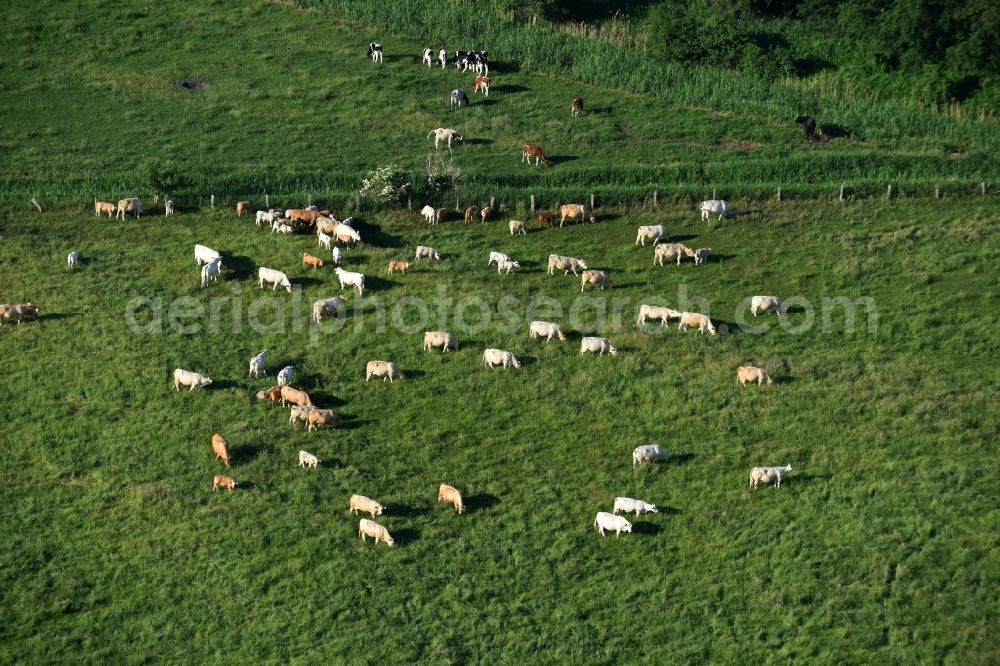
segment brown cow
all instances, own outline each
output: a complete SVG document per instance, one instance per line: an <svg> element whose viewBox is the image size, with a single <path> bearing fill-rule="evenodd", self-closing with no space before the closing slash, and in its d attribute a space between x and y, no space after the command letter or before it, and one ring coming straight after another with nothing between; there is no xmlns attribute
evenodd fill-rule
<svg viewBox="0 0 1000 666"><path fill-rule="evenodd" d="M388 261L388 273L391 274L395 271L398 271L405 274L409 266L409 262L395 261Z"/></svg>
<svg viewBox="0 0 1000 666"><path fill-rule="evenodd" d="M249 213L250 211L251 205L249 201L239 201L236 205L236 212L238 217L240 217L245 213Z"/></svg>
<svg viewBox="0 0 1000 666"><path fill-rule="evenodd" d="M114 216L117 210L116 204L97 201L95 198L95 215L99 216L103 213L107 213L109 218Z"/></svg>
<svg viewBox="0 0 1000 666"><path fill-rule="evenodd" d="M482 90L483 94L488 97L489 95L490 80L489 77L480 75L476 77L474 84L473 91L474 93Z"/></svg>
<svg viewBox="0 0 1000 666"><path fill-rule="evenodd" d="M488 206L484 206L480 212L481 218L481 223L486 223L491 218L492 214L492 209Z"/></svg>
<svg viewBox="0 0 1000 666"><path fill-rule="evenodd" d="M480 212L480 208L477 206L470 206L465 210L464 219L466 225L471 224L476 216L478 216Z"/></svg>
<svg viewBox="0 0 1000 666"><path fill-rule="evenodd" d="M577 97L572 100L571 107L571 116L575 117L581 113L584 105L582 97Z"/></svg>
<svg viewBox="0 0 1000 666"><path fill-rule="evenodd" d="M281 402L282 407L286 407L289 403L299 405L311 405L313 404L309 396L306 392L295 389L288 385L284 385L279 388L280 392Z"/></svg>
<svg viewBox="0 0 1000 666"><path fill-rule="evenodd" d="M323 266L323 261L316 257L307 253L303 253L303 265L309 265L316 269Z"/></svg>
<svg viewBox="0 0 1000 666"><path fill-rule="evenodd" d="M554 227L557 216L554 214L542 213L538 213L538 226L542 227L546 226L550 228Z"/></svg>
<svg viewBox="0 0 1000 666"><path fill-rule="evenodd" d="M314 228L318 218L325 216L323 211L314 211L306 209L290 209L288 218L293 222L303 222L310 230Z"/></svg>
<svg viewBox="0 0 1000 666"><path fill-rule="evenodd" d="M308 413L306 417L308 425L306 430L311 431L315 428L321 426L335 426L340 425L342 421L340 416L336 414L333 410L327 409L317 409Z"/></svg>
<svg viewBox="0 0 1000 666"><path fill-rule="evenodd" d="M231 493L237 484L237 483L233 478L221 475L215 475L213 481L213 492L217 492L219 487L227 488Z"/></svg>
<svg viewBox="0 0 1000 666"><path fill-rule="evenodd" d="M37 319L39 314L39 308L35 306L30 301L22 304L11 304L0 305L0 323L4 320L12 320L19 324L22 319Z"/></svg>
<svg viewBox="0 0 1000 666"><path fill-rule="evenodd" d="M217 458L221 458L228 469L230 466L230 457L228 449L228 441L219 433L215 433L211 438L212 448Z"/></svg>
<svg viewBox="0 0 1000 666"><path fill-rule="evenodd" d="M527 160L530 166L530 158L535 157L537 167L540 162L546 165L550 164L544 152L539 146L529 145L525 144L523 148L522 158L522 162Z"/></svg>

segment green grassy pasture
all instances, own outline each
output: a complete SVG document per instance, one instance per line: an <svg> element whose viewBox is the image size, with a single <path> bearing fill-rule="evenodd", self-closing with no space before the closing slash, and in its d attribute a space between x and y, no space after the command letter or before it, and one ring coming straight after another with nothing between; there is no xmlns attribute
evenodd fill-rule
<svg viewBox="0 0 1000 666"><path fill-rule="evenodd" d="M505 224L423 226L414 212L359 217L365 245L347 253L346 267L367 274L369 292L340 332L316 333L308 323L307 303L340 292L332 269L303 270L300 255L317 250L314 237L271 235L229 211L111 221L72 211L40 214L0 209L0 301L38 303L42 320L0 327L5 463L0 468L0 661L23 663L763 663L997 663L997 438L996 211L990 202L772 205L734 222L706 226L686 207L602 210L600 222L509 237ZM577 279L544 274L549 252L578 256L611 273L616 286L587 307L621 308L621 325L580 316L566 343L530 341L526 323L504 330L538 296L553 298L566 325L579 292ZM253 399L284 364L298 366L298 385L345 416L345 427L310 434L287 423L287 411ZM417 301L434 303L442 287L453 300L476 297L489 304L489 325L463 334L451 307L444 323L462 343L454 354L422 353ZM637 304L657 300L677 308L682 296L705 299L727 335L708 336L635 326ZM652 249L634 246L635 226L662 222L689 247L714 247L717 256L705 265L651 267ZM818 308L811 327L808 307L793 308L784 327L770 314L768 331L753 335L736 328L739 301L758 293L803 297ZM346 503L352 492L377 498L390 508L381 519L398 541L394 549L360 542ZM591 523L618 496L639 497L662 509L636 520L634 534L600 539ZM237 492L213 495L210 436L220 430L232 444ZM859 314L851 334L841 307L823 329L822 300L871 297L878 308L876 331ZM199 290L191 246L198 241L224 252L223 281ZM135 297L162 303L162 325L143 335L129 330L125 310ZM283 269L301 289L262 302L253 276L260 265ZM782 488L746 489L751 466L790 464L796 469ZM387 260L409 258L416 243L438 247L441 263L418 262L406 276L384 274ZM200 371L215 379L208 391L177 393L168 386L175 366ZM632 471L631 449L658 441L672 453L667 465ZM409 376L398 383L364 383L366 360L394 360ZM607 334L624 353L616 358L577 355L583 333ZM462 517L433 501L441 481L463 489L470 509ZM483 347L512 350L525 364L518 372L482 367ZM747 362L767 368L775 385L739 388L735 368ZM504 277L485 267L494 248L522 261L522 272ZM271 378L247 379L247 360L266 347ZM324 460L318 471L296 467L299 448ZM288 11L255 5L234 11L233 35L247 13ZM80 250L85 263L70 273L64 259L70 249ZM192 331L180 334L167 323L171 310ZM250 313L275 327L252 331ZM389 324L379 327L377 301L385 304Z"/></svg>

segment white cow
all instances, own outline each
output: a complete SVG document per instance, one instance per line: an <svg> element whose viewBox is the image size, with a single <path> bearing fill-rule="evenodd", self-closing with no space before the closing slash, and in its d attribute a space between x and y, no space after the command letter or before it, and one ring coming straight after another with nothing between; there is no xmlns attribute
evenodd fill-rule
<svg viewBox="0 0 1000 666"><path fill-rule="evenodd" d="M353 242L357 243L361 241L361 237L359 232L349 225L343 223L339 223L336 228L335 232L337 240L349 243Z"/></svg>
<svg viewBox="0 0 1000 666"><path fill-rule="evenodd" d="M617 497L614 502L613 514L618 514L620 510L626 513L634 512L637 517L643 513L651 512L658 513L657 507L653 504L649 504L641 500L623 497Z"/></svg>
<svg viewBox="0 0 1000 666"><path fill-rule="evenodd" d="M279 286L283 286L289 293L293 290L286 274L278 270L262 267L258 269L259 285L262 289L265 282L272 284L272 290L274 290Z"/></svg>
<svg viewBox="0 0 1000 666"><path fill-rule="evenodd" d="M668 453L666 449L659 445L644 445L635 448L633 452L633 466L634 470L640 464L651 464L658 461L666 461L668 458Z"/></svg>
<svg viewBox="0 0 1000 666"><path fill-rule="evenodd" d="M307 467L317 468L320 461L316 456L303 450L299 450L299 467Z"/></svg>
<svg viewBox="0 0 1000 666"><path fill-rule="evenodd" d="M318 244L328 250L331 250L332 237L320 231L317 235L318 240Z"/></svg>
<svg viewBox="0 0 1000 666"><path fill-rule="evenodd" d="M434 208L430 205L426 205L420 210L421 214L428 223L433 224L435 221L436 212Z"/></svg>
<svg viewBox="0 0 1000 666"><path fill-rule="evenodd" d="M494 251L490 251L489 257L488 266L493 265L495 262L498 266L502 261L507 261L510 259L506 254Z"/></svg>
<svg viewBox="0 0 1000 666"><path fill-rule="evenodd" d="M702 220L708 220L711 214L718 214L720 222L724 216L732 214L732 209L728 202L724 200L706 200L701 203L699 208Z"/></svg>
<svg viewBox="0 0 1000 666"><path fill-rule="evenodd" d="M440 254L432 247L417 245L416 247L415 260L423 258L432 258L436 260L440 260Z"/></svg>
<svg viewBox="0 0 1000 666"><path fill-rule="evenodd" d="M260 372L266 372L266 364L267 354L265 349L251 359L249 363L249 374L258 379Z"/></svg>
<svg viewBox="0 0 1000 666"><path fill-rule="evenodd" d="M68 267L72 269L80 262L80 254L76 251L71 251L67 257Z"/></svg>
<svg viewBox="0 0 1000 666"><path fill-rule="evenodd" d="M340 265L342 261L342 252L338 246L334 246L331 251L331 255L332 261L334 265Z"/></svg>
<svg viewBox="0 0 1000 666"><path fill-rule="evenodd" d="M431 48L425 48L423 52L422 61L424 63L431 69L433 62L432 56L433 52Z"/></svg>
<svg viewBox="0 0 1000 666"><path fill-rule="evenodd" d="M440 49L438 53L438 60L440 64L442 69L446 68L447 60L447 53L445 49Z"/></svg>
<svg viewBox="0 0 1000 666"><path fill-rule="evenodd" d="M701 264L706 262L709 255L713 252L712 248L699 248L694 250L692 255L695 261L695 265Z"/></svg>
<svg viewBox="0 0 1000 666"><path fill-rule="evenodd" d="M294 366L289 365L283 368L277 375L277 385L279 386L290 385L292 379L294 375Z"/></svg>
<svg viewBox="0 0 1000 666"><path fill-rule="evenodd" d="M755 467L751 469L749 480L749 487L755 489L759 483L774 483L776 488L780 488L781 483L787 475L792 469L791 465L787 465L783 467Z"/></svg>
<svg viewBox="0 0 1000 666"><path fill-rule="evenodd" d="M364 291L364 275L360 273L346 271L339 267L334 270L339 279L341 290L343 290L345 285L352 286L356 289L359 296L362 296Z"/></svg>
<svg viewBox="0 0 1000 666"><path fill-rule="evenodd" d="M577 258L558 255L554 254L550 254L548 258L548 275L554 275L554 270L559 269L564 270L564 275L571 271L576 275L579 275L576 269L587 270L588 268L586 262Z"/></svg>
<svg viewBox="0 0 1000 666"><path fill-rule="evenodd" d="M541 337L545 337L547 341L551 341L553 337L557 337L561 341L565 341L566 337L562 332L558 324L542 321L532 321L529 326L529 333L531 338Z"/></svg>
<svg viewBox="0 0 1000 666"><path fill-rule="evenodd" d="M620 537L621 532L631 533L632 529L632 525L625 518L606 512L598 512L595 519L594 525L598 527L598 530L602 537L606 536L605 530L616 532L616 538Z"/></svg>
<svg viewBox="0 0 1000 666"><path fill-rule="evenodd" d="M779 297L773 296L753 296L751 300L751 310L753 315L757 317L758 311L773 311L780 315L787 315L787 308Z"/></svg>
<svg viewBox="0 0 1000 666"><path fill-rule="evenodd" d="M601 355L608 353L613 356L618 355L618 350L613 346L609 339L601 337L583 337L581 341L581 348L580 355L587 352L594 353Z"/></svg>
<svg viewBox="0 0 1000 666"><path fill-rule="evenodd" d="M218 276L221 272L221 259L217 259L209 263L204 264L201 268L200 273L200 283L202 288L204 288L209 280L216 281Z"/></svg>
<svg viewBox="0 0 1000 666"><path fill-rule="evenodd" d="M220 261L220 270L221 268L221 254L217 251L209 247L198 244L194 245L194 253L197 265L200 266L218 260Z"/></svg>
<svg viewBox="0 0 1000 666"><path fill-rule="evenodd" d="M256 218L255 220L256 226L269 226L274 224L277 220L281 219L281 211L270 211L258 210L256 213Z"/></svg>
<svg viewBox="0 0 1000 666"><path fill-rule="evenodd" d="M438 149L440 142L446 142L449 150L452 148L452 141L460 142L464 141L462 135L456 130L449 128L438 128L431 130L428 134L428 139L432 134L435 138L435 149Z"/></svg>
<svg viewBox="0 0 1000 666"><path fill-rule="evenodd" d="M682 313L673 309L665 307L642 304L639 310L639 315L637 320L637 324L643 324L649 319L659 319L662 324L667 324L669 318L677 318L681 317Z"/></svg>
<svg viewBox="0 0 1000 666"><path fill-rule="evenodd" d="M517 261L513 261L509 259L504 259L497 262L498 271L498 275L505 270L508 275L513 270L520 267L519 263Z"/></svg>
<svg viewBox="0 0 1000 666"><path fill-rule="evenodd" d="M346 303L346 299L340 296L330 298L322 299L314 301L312 311L314 321L319 323L323 315L327 315L335 313L341 307Z"/></svg>
<svg viewBox="0 0 1000 666"><path fill-rule="evenodd" d="M289 424L293 424L297 421L307 422L309 413L318 409L318 408L312 405L298 405L292 404L290 410Z"/></svg>
<svg viewBox="0 0 1000 666"><path fill-rule="evenodd" d="M174 201L167 199L165 202L165 216L170 216L174 214L175 210Z"/></svg>
<svg viewBox="0 0 1000 666"><path fill-rule="evenodd" d="M511 367L518 369L521 367L519 362L511 352L497 349L486 349L483 356L484 364L488 367L494 367L499 365L505 368Z"/></svg>
<svg viewBox="0 0 1000 666"><path fill-rule="evenodd" d="M450 333L443 331L430 331L425 333L423 348L424 351L427 351L434 347L441 347L443 352L447 352L449 348L458 350L457 339Z"/></svg>
<svg viewBox="0 0 1000 666"><path fill-rule="evenodd" d="M668 238L667 229L662 225L655 225L653 226L641 226L638 228L638 232L635 244L645 245L645 240L652 239L654 245L662 238Z"/></svg>
<svg viewBox="0 0 1000 666"><path fill-rule="evenodd" d="M207 386L212 384L212 379L197 373L177 368L173 374L173 384L175 391L179 391L179 385L185 385L190 386L190 391Z"/></svg>
<svg viewBox="0 0 1000 666"><path fill-rule="evenodd" d="M712 335L716 335L716 329L708 316L700 313L682 312L678 329L681 332L686 331L688 327L697 327L700 334L704 334L706 330Z"/></svg>

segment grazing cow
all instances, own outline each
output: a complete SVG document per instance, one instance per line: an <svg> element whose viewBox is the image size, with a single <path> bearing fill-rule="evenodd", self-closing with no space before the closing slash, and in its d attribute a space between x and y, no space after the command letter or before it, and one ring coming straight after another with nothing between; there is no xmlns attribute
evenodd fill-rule
<svg viewBox="0 0 1000 666"><path fill-rule="evenodd" d="M586 284L593 284L595 287L600 286L601 290L611 287L611 279L605 271L593 270L584 270L581 276L581 294L584 290Z"/></svg>
<svg viewBox="0 0 1000 666"><path fill-rule="evenodd" d="M724 216L732 214L732 208L728 202L724 200L706 200L701 203L699 209L701 213L701 220L708 221L711 214L718 214L720 223Z"/></svg>
<svg viewBox="0 0 1000 666"><path fill-rule="evenodd" d="M165 202L165 216L172 216L175 212L175 208L173 200L166 199Z"/></svg>
<svg viewBox="0 0 1000 666"><path fill-rule="evenodd" d="M293 233L294 228L288 224L278 223L272 227L272 233L276 231L279 233L287 235Z"/></svg>
<svg viewBox="0 0 1000 666"><path fill-rule="evenodd" d="M294 366L289 365L281 369L277 376L277 382L279 386L289 385L294 375Z"/></svg>
<svg viewBox="0 0 1000 666"><path fill-rule="evenodd" d="M218 261L220 262L220 270L221 268L221 254L217 251L209 247L198 244L194 245L194 255L198 266Z"/></svg>
<svg viewBox="0 0 1000 666"><path fill-rule="evenodd" d="M335 230L337 242L348 244L361 242L361 237L359 232L349 225L341 223L336 226Z"/></svg>
<svg viewBox="0 0 1000 666"><path fill-rule="evenodd" d="M435 209L432 224L438 224L443 221L446 221L448 216L448 208L439 208Z"/></svg>
<svg viewBox="0 0 1000 666"><path fill-rule="evenodd" d="M659 264L662 267L664 259L672 259L676 258L676 264L679 266L683 257L690 251L687 247L679 243L669 243L665 244L657 244L654 249L653 265Z"/></svg>
<svg viewBox="0 0 1000 666"><path fill-rule="evenodd" d="M489 266L495 263L499 266L500 262L505 261L509 259L507 255L496 251L490 251L488 265Z"/></svg>
<svg viewBox="0 0 1000 666"><path fill-rule="evenodd" d="M70 269L75 268L80 261L80 257L79 252L75 251L71 251L67 257L68 266Z"/></svg>
<svg viewBox="0 0 1000 666"><path fill-rule="evenodd" d="M383 382L387 379L392 383L394 379L402 379L406 377L395 363L377 360L373 360L368 362L366 366L366 383L373 377L382 378Z"/></svg>
<svg viewBox="0 0 1000 666"><path fill-rule="evenodd" d="M450 94L450 108L460 107L464 103L468 106L468 99L464 89L454 89Z"/></svg>
<svg viewBox="0 0 1000 666"><path fill-rule="evenodd" d="M587 270L588 267L585 261L572 257L568 257L554 254L550 254L548 260L548 275L554 275L554 270L559 269L564 270L564 275L571 271L577 276L579 275L576 269Z"/></svg>
<svg viewBox="0 0 1000 666"><path fill-rule="evenodd" d="M642 304L640 306L637 324L643 324L649 319L659 319L663 325L667 324L669 318L677 318L681 317L682 313L673 309L665 307Z"/></svg>
<svg viewBox="0 0 1000 666"><path fill-rule="evenodd" d="M538 213L538 226L540 227L544 226L553 227L557 216L554 214L542 213Z"/></svg>
<svg viewBox="0 0 1000 666"><path fill-rule="evenodd" d="M299 450L299 467L306 467L317 468L320 461L317 456L314 455L303 450Z"/></svg>
<svg viewBox="0 0 1000 666"><path fill-rule="evenodd" d="M617 497L614 502L613 514L617 514L621 511L628 513L634 511L637 517L644 513L658 513L658 509L654 504L650 504L643 501L624 497Z"/></svg>
<svg viewBox="0 0 1000 666"><path fill-rule="evenodd" d="M542 163L548 166L550 163L542 149L538 146L525 144L523 147L522 158L522 162L526 161L530 164L531 157L534 157L536 166Z"/></svg>
<svg viewBox="0 0 1000 666"><path fill-rule="evenodd" d="M260 399L269 399L272 406L281 399L281 392L282 386L274 386L264 391L264 398Z"/></svg>
<svg viewBox="0 0 1000 666"><path fill-rule="evenodd" d="M286 407L290 404L301 405L313 405L310 397L306 392L294 388L288 385L278 387L282 407Z"/></svg>
<svg viewBox="0 0 1000 666"><path fill-rule="evenodd" d="M431 69L433 62L433 52L431 48L425 48L423 52L422 61L425 64Z"/></svg>
<svg viewBox="0 0 1000 666"><path fill-rule="evenodd" d="M491 368L499 365L505 368L511 367L518 369L521 367L519 362L511 352L497 349L485 349L483 357L484 365Z"/></svg>
<svg viewBox="0 0 1000 666"><path fill-rule="evenodd" d="M253 376L254 378L258 378L261 372L266 372L267 352L263 350L252 358L249 363L249 371L248 376Z"/></svg>
<svg viewBox="0 0 1000 666"><path fill-rule="evenodd" d="M313 302L312 311L314 321L319 323L323 315L331 315L335 313L346 303L346 299L340 295L332 298L320 299Z"/></svg>
<svg viewBox="0 0 1000 666"><path fill-rule="evenodd" d="M616 532L616 538L620 537L621 532L632 533L632 525L625 518L606 512L598 512L595 519L594 525L597 526L599 532L602 537L606 536L605 530Z"/></svg>
<svg viewBox="0 0 1000 666"><path fill-rule="evenodd" d="M231 477L220 475L215 475L213 479L213 492L217 492L219 487L227 488L231 492L235 489L237 482Z"/></svg>
<svg viewBox="0 0 1000 666"><path fill-rule="evenodd" d="M381 44L374 42L370 42L368 49L368 55L370 59L374 62L383 63L383 53Z"/></svg>
<svg viewBox="0 0 1000 666"><path fill-rule="evenodd" d="M335 246L331 251L331 258L334 265L340 265L342 260L342 254L340 248Z"/></svg>
<svg viewBox="0 0 1000 666"><path fill-rule="evenodd" d="M667 231L664 225L654 225L650 226L639 226L635 243L644 246L647 239L652 239L654 245L658 243L661 238L669 238Z"/></svg>
<svg viewBox="0 0 1000 666"><path fill-rule="evenodd" d="M781 483L787 475L792 469L792 465L787 465L783 467L755 467L750 471L749 482L749 488L756 489L759 483L769 484L774 483L776 488L780 488Z"/></svg>
<svg viewBox="0 0 1000 666"><path fill-rule="evenodd" d="M545 337L547 342L551 341L553 337L557 337L561 341L565 341L566 337L562 332L558 324L542 321L532 321L529 326L529 334L532 339L539 337Z"/></svg>
<svg viewBox="0 0 1000 666"><path fill-rule="evenodd" d="M571 105L571 117L575 117L579 115L582 111L584 106L583 100L580 96L572 100Z"/></svg>
<svg viewBox="0 0 1000 666"><path fill-rule="evenodd" d="M342 292L345 286L353 286L357 290L358 296L362 296L364 291L364 275L360 273L346 271L339 267L335 269L339 281Z"/></svg>
<svg viewBox="0 0 1000 666"><path fill-rule="evenodd" d="M236 205L236 212L238 217L242 217L243 214L250 212L251 207L251 203L248 201L239 201Z"/></svg>
<svg viewBox="0 0 1000 666"><path fill-rule="evenodd" d="M466 71L469 66L469 56L470 52L466 51L457 50L455 53L455 63L456 69L462 69L462 71Z"/></svg>
<svg viewBox="0 0 1000 666"><path fill-rule="evenodd" d="M425 205L421 210L421 214L427 222L432 224L434 222L435 214L435 209L429 205Z"/></svg>
<svg viewBox="0 0 1000 666"><path fill-rule="evenodd" d="M634 470L640 464L651 464L660 461L666 461L668 458L668 453L666 449L659 445L644 445L635 448L633 452L633 466Z"/></svg>
<svg viewBox="0 0 1000 666"><path fill-rule="evenodd" d="M385 543L390 547L394 546L394 541L387 529L383 526L373 521L366 519L360 519L359 526L359 535L363 542L366 541L366 537L370 537L374 539L376 544L380 541Z"/></svg>
<svg viewBox="0 0 1000 666"><path fill-rule="evenodd" d="M385 507L379 503L365 496L353 494L349 501L349 513L356 514L362 511L369 513L373 518L377 515L382 515Z"/></svg>
<svg viewBox="0 0 1000 666"><path fill-rule="evenodd" d="M272 292L279 286L283 286L289 293L293 290L286 274L277 270L264 267L260 267L258 271L259 283L260 288L263 288L265 282L272 284Z"/></svg>
<svg viewBox="0 0 1000 666"><path fill-rule="evenodd" d="M773 384L773 381L765 370L761 368L753 366L740 366L738 369L738 383L743 386L748 382L755 383L758 385L769 384Z"/></svg>
<svg viewBox="0 0 1000 666"><path fill-rule="evenodd" d="M712 248L699 248L691 252L689 249L689 256L693 257L695 261L695 265L701 264L706 262L709 255L713 252Z"/></svg>
<svg viewBox="0 0 1000 666"><path fill-rule="evenodd" d="M477 76L474 83L473 92L478 92L481 90L486 97L490 96L489 95L489 91L490 81L489 77L480 75L481 76Z"/></svg>
<svg viewBox="0 0 1000 666"><path fill-rule="evenodd" d="M753 315L757 317L758 311L773 311L779 315L783 315L787 314L787 308L779 297L773 296L753 296L751 300L751 310Z"/></svg>
<svg viewBox="0 0 1000 666"><path fill-rule="evenodd" d="M432 247L417 245L416 247L415 260L418 260L422 258L434 259L435 260L440 260L439 253Z"/></svg>
<svg viewBox="0 0 1000 666"><path fill-rule="evenodd" d="M477 206L469 206L465 211L464 216L464 220L466 225L473 223L474 219L478 216L480 212L480 208Z"/></svg>
<svg viewBox="0 0 1000 666"><path fill-rule="evenodd" d="M221 272L221 259L217 259L214 261L206 264L201 267L200 274L200 284L201 288L204 288L209 280L216 281L218 276Z"/></svg>
<svg viewBox="0 0 1000 666"><path fill-rule="evenodd" d="M488 206L484 206L480 212L481 219L481 223L485 224L490 218L492 214L492 209Z"/></svg>
<svg viewBox="0 0 1000 666"><path fill-rule="evenodd" d="M309 413L318 409L314 406L310 405L293 405L290 409L289 423L293 424L297 421L307 422L308 416Z"/></svg>
<svg viewBox="0 0 1000 666"><path fill-rule="evenodd" d="M119 201L116 210L116 218L125 219L125 214L132 211L137 219L143 211L141 198L127 198Z"/></svg>
<svg viewBox="0 0 1000 666"><path fill-rule="evenodd" d="M442 48L438 53L438 60L440 64L442 69L446 68L447 60L447 54L446 50Z"/></svg>
<svg viewBox="0 0 1000 666"><path fill-rule="evenodd" d="M196 389L205 387L212 384L212 379L197 373L177 368L173 374L173 386L175 391L179 391L179 385L186 385L190 386L189 392Z"/></svg>
<svg viewBox="0 0 1000 666"><path fill-rule="evenodd" d="M458 514L462 514L464 508L462 494L455 487L445 484L441 484L439 488L438 501L439 502L443 501L453 505L456 509Z"/></svg>
<svg viewBox="0 0 1000 666"><path fill-rule="evenodd" d="M511 220L509 223L509 230L512 237L515 233L519 233L522 235L526 235L525 225L524 225L523 221Z"/></svg>
<svg viewBox="0 0 1000 666"><path fill-rule="evenodd" d="M308 253L303 253L303 265L313 266L314 270L318 268L323 266L323 261L317 257L314 256Z"/></svg>
<svg viewBox="0 0 1000 666"><path fill-rule="evenodd" d="M103 213L107 213L109 218L115 216L117 209L115 203L102 202L95 200L95 216L99 217Z"/></svg>
<svg viewBox="0 0 1000 666"><path fill-rule="evenodd" d="M329 251L331 249L332 237L329 235L318 230L317 237L319 246L323 247Z"/></svg>
<svg viewBox="0 0 1000 666"><path fill-rule="evenodd" d="M439 147L439 142L447 142L448 149L451 150L452 146L452 141L459 142L463 141L462 135L456 130L449 128L439 128L431 130L428 134L428 139L432 134L435 138L435 150Z"/></svg>
<svg viewBox="0 0 1000 666"><path fill-rule="evenodd" d="M316 218L315 229L318 235L321 233L335 236L337 228L341 223L332 218L320 217Z"/></svg>
<svg viewBox="0 0 1000 666"><path fill-rule="evenodd" d="M686 331L688 327L697 327L700 334L704 334L707 329L712 335L716 335L716 329L708 316L700 313L682 312L678 329L681 332Z"/></svg>
<svg viewBox="0 0 1000 666"><path fill-rule="evenodd" d="M230 457L227 440L219 433L214 433L211 439L212 450L215 454L216 458L222 459L226 467L230 469Z"/></svg>
<svg viewBox="0 0 1000 666"><path fill-rule="evenodd" d="M255 222L256 226L262 226L273 225L273 223L281 218L281 211L277 211L272 209L268 211L260 210L256 211L255 218Z"/></svg>
<svg viewBox="0 0 1000 666"><path fill-rule="evenodd" d="M592 223L596 223L596 218L588 206L576 204L567 204L560 207L561 218L559 227L562 227L567 219L572 220L586 220Z"/></svg>
<svg viewBox="0 0 1000 666"><path fill-rule="evenodd" d="M596 353L600 355L608 353L612 356L617 356L618 350L612 344L609 339L600 337L583 337L581 341L581 347L580 354L588 353Z"/></svg>
<svg viewBox="0 0 1000 666"><path fill-rule="evenodd" d="M458 345L457 340L454 336L447 332L441 331L432 331L430 332L425 332L423 350L427 351L434 347L441 347L443 353L449 351L449 348L458 350Z"/></svg>
<svg viewBox="0 0 1000 666"><path fill-rule="evenodd" d="M308 413L306 419L308 425L306 430L311 431L321 426L327 426L334 427L340 425L342 421L341 417L332 410L328 409L316 409Z"/></svg>
<svg viewBox="0 0 1000 666"><path fill-rule="evenodd" d="M30 301L22 304L10 304L0 305L0 322L7 320L13 320L19 325L22 319L37 319L39 314L39 308L35 306Z"/></svg>
<svg viewBox="0 0 1000 666"><path fill-rule="evenodd" d="M796 123L803 125L806 140L810 143L814 141L816 130L816 122L813 117L805 116L798 116L795 120Z"/></svg>
<svg viewBox="0 0 1000 666"><path fill-rule="evenodd" d="M405 274L409 266L409 262L397 261L388 261L388 274L392 274L395 270L404 274Z"/></svg>
<svg viewBox="0 0 1000 666"><path fill-rule="evenodd" d="M520 266L518 262L507 259L499 260L497 264L498 271L498 275L504 271L508 274L510 274L512 270L519 268Z"/></svg>

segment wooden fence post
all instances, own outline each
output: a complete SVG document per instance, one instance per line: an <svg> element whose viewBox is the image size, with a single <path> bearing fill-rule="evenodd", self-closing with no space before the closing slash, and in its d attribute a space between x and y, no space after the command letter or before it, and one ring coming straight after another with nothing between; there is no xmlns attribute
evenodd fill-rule
<svg viewBox="0 0 1000 666"><path fill-rule="evenodd" d="M782 201L782 189L780 186L777 191L777 201L780 202Z"/></svg>
<svg viewBox="0 0 1000 666"><path fill-rule="evenodd" d="M892 190L892 186L891 184L887 186L886 199L887 201L891 200Z"/></svg>
<svg viewBox="0 0 1000 666"><path fill-rule="evenodd" d="M981 183L981 192L982 196L986 196L987 185L985 181Z"/></svg>
<svg viewBox="0 0 1000 666"><path fill-rule="evenodd" d="M269 200L269 196L266 192L265 195L265 207L266 209L270 209Z"/></svg>
<svg viewBox="0 0 1000 666"><path fill-rule="evenodd" d="M712 199L715 200L717 199L717 192L715 188L713 188L712 193Z"/></svg>
<svg viewBox="0 0 1000 666"><path fill-rule="evenodd" d="M491 211L495 210L496 206L496 197L491 195L489 204L489 208Z"/></svg>
<svg viewBox="0 0 1000 666"><path fill-rule="evenodd" d="M355 199L355 207L356 211L360 211L361 209L361 200L360 196L356 196Z"/></svg>
<svg viewBox="0 0 1000 666"><path fill-rule="evenodd" d="M214 211L215 205L215 196L216 195L212 194L210 200L211 207Z"/></svg>
<svg viewBox="0 0 1000 666"><path fill-rule="evenodd" d="M456 191L455 205L455 209L458 210L459 208L459 195Z"/></svg>
<svg viewBox="0 0 1000 666"><path fill-rule="evenodd" d="M595 194L592 193L590 197L590 208L592 212L596 207L595 204Z"/></svg>
<svg viewBox="0 0 1000 666"><path fill-rule="evenodd" d="M656 207L658 206L658 194L657 190L654 190L653 195L653 206Z"/></svg>
<svg viewBox="0 0 1000 666"><path fill-rule="evenodd" d="M935 185L934 194L934 198L939 200L940 196L940 188L939 183Z"/></svg>
<svg viewBox="0 0 1000 666"><path fill-rule="evenodd" d="M308 200L307 207L312 205L312 198L310 193L308 196L307 194L307 202Z"/></svg>
<svg viewBox="0 0 1000 666"><path fill-rule="evenodd" d="M407 209L411 211L412 211L412 197L410 196L408 196L407 205Z"/></svg>
<svg viewBox="0 0 1000 666"><path fill-rule="evenodd" d="M844 186L843 183L840 187L839 192L839 201L843 202L844 200Z"/></svg>
<svg viewBox="0 0 1000 666"><path fill-rule="evenodd" d="M535 195L531 194L533 195L530 195L530 212L533 214L535 211Z"/></svg>

